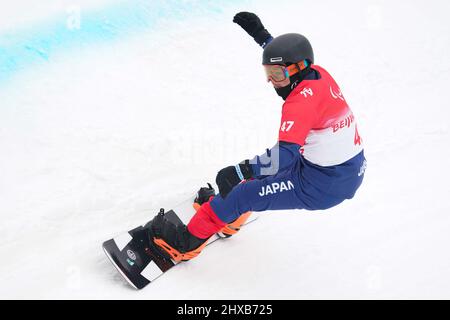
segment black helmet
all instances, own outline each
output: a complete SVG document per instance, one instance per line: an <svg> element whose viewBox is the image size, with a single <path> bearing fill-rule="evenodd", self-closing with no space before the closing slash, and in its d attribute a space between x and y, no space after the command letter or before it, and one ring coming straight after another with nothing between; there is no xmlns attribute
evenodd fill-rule
<svg viewBox="0 0 450 320"><path fill-rule="evenodd" d="M297 63L305 59L309 60L309 63L314 63L314 56L311 44L310 43L307 38L300 34L292 33L288 33L275 38L264 48L262 63L267 65L276 64L286 64Z"/></svg>

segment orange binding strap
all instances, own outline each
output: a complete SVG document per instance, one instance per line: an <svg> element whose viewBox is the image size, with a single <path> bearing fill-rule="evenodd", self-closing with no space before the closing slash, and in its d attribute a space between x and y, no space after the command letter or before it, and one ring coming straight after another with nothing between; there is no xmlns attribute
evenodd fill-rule
<svg viewBox="0 0 450 320"><path fill-rule="evenodd" d="M182 253L174 248L168 244L162 239L158 238L153 238L155 244L156 244L163 249L170 255L173 260L177 262L190 260L194 258L199 255L205 246L207 245L208 241L205 241L202 245L195 249L189 252L183 253Z"/></svg>
<svg viewBox="0 0 450 320"><path fill-rule="evenodd" d="M228 235L233 235L237 233L240 229L240 228L247 220L250 216L252 212L251 211L247 211L249 212L244 213L237 219L231 223L222 228L220 231L221 232Z"/></svg>

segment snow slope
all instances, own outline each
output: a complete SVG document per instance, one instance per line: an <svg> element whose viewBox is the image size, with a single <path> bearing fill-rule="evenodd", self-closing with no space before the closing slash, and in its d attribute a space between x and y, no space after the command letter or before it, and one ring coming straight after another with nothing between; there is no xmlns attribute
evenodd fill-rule
<svg viewBox="0 0 450 320"><path fill-rule="evenodd" d="M203 1L77 1L46 1L36 11L23 1L3 3L0 13L0 234L0 298L75 299L282 299L369 298L381 299L450 298L450 197L449 104L446 99L450 82L448 1L358 1L354 0L301 2L293 1ZM241 10L256 12L273 35L297 31L309 37L315 50L316 63L326 68L335 77L358 120L368 162L365 181L354 199L324 212L276 211L261 213L258 221L236 236L213 246L193 261L180 265L139 293L129 288L109 263L101 250L102 241L147 221L162 207L169 207L192 194L207 181L213 181L218 169L263 152L276 141L281 101L264 79L260 48L232 20L233 15Z"/></svg>

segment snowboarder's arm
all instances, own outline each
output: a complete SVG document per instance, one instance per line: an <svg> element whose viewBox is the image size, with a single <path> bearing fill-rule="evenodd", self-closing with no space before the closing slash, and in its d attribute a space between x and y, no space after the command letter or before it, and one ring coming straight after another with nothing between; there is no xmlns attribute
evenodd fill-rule
<svg viewBox="0 0 450 320"><path fill-rule="evenodd" d="M224 199L233 188L235 186L242 182L242 181L247 180L253 177L252 167L248 160L246 160L234 166L229 166L224 168L220 170L216 176L216 183L219 189L219 193Z"/></svg>
<svg viewBox="0 0 450 320"><path fill-rule="evenodd" d="M286 169L292 166L295 159L299 157L300 153L299 152L301 146L295 143L280 141L274 146L270 149L266 149L265 153L259 156L255 156L250 162L252 167L253 178L260 179Z"/></svg>
<svg viewBox="0 0 450 320"><path fill-rule="evenodd" d="M238 12L234 17L233 21L243 28L263 49L273 38L269 32L265 28L258 16L253 13L249 12Z"/></svg>
<svg viewBox="0 0 450 320"><path fill-rule="evenodd" d="M300 153L299 152L301 146L295 143L279 141L275 146L268 150L261 156L256 156L251 160L245 160L234 166L229 166L224 168L219 171L216 177L216 184L218 185L220 194L224 199L232 189L241 182L252 178L261 179L267 176L277 174L280 170L284 170L290 168L295 163L295 159L299 157Z"/></svg>

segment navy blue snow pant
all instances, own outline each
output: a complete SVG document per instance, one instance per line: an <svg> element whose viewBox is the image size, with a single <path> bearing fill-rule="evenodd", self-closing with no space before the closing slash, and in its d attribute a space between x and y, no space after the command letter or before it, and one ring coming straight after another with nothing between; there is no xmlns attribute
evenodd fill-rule
<svg viewBox="0 0 450 320"><path fill-rule="evenodd" d="M247 181L235 186L224 200L218 193L210 203L213 210L222 221L228 223L232 222L242 214L249 211L258 212L269 210L279 210L296 209L319 210L327 209L353 197L363 180L366 163L363 152L341 165L329 167L318 167L300 156L289 169L278 172L277 174Z"/></svg>

